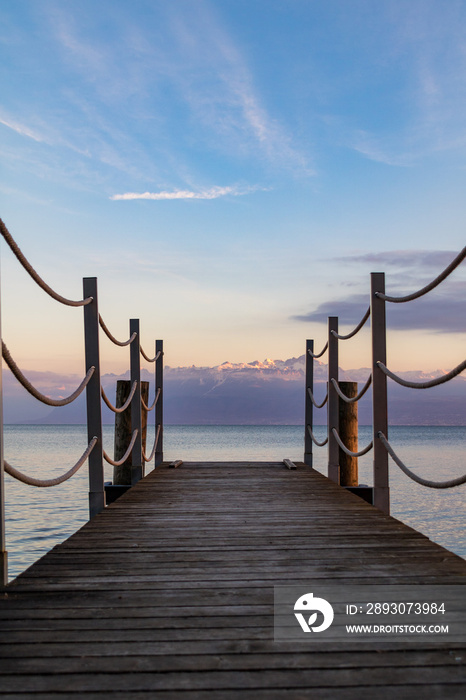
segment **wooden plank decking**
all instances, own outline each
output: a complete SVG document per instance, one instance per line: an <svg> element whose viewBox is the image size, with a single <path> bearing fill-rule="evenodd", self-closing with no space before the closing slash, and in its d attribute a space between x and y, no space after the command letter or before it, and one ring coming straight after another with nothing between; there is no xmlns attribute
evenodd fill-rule
<svg viewBox="0 0 466 700"><path fill-rule="evenodd" d="M466 650L440 643L434 648L417 647L413 642L381 651L373 643L319 647L273 641L273 584L306 584L311 580L399 583L466 583L466 562L398 521L387 516L300 463L295 472L278 463L189 463L172 470L161 466L65 542L47 554L8 587L7 596L0 596L0 695L3 700L27 698L145 699L280 700L347 698L464 698L466 693Z"/></svg>

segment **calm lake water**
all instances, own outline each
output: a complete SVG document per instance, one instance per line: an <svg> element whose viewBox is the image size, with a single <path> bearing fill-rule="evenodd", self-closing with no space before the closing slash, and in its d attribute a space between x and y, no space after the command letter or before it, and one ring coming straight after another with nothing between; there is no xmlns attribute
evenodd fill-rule
<svg viewBox="0 0 466 700"><path fill-rule="evenodd" d="M85 464L76 475L62 485L50 488L40 488L27 486L5 475L7 535L10 579L16 576L56 544L64 540L86 522L88 509L87 468ZM303 428L299 426L166 426L164 433L164 456L166 460L280 461L284 458L303 460ZM394 463L390 461L392 515L466 559L466 538L464 517L466 500L466 485L446 490L429 489L413 482L404 475ZM15 467L32 476L47 478L60 475L73 465L87 444L85 426L19 426L5 426L5 458ZM444 480L459 476L466 472L466 427L390 427L389 440L405 464L420 475L434 480ZM372 459L370 454L359 460L359 483L372 484ZM326 449L314 447L315 468L326 474ZM104 447L109 454L113 454L113 427L104 425ZM371 440L370 428L362 426L360 430L360 448ZM154 427L148 429L148 450L153 445ZM316 438L323 440L325 428L315 427ZM113 468L107 465L106 480L112 481Z"/></svg>

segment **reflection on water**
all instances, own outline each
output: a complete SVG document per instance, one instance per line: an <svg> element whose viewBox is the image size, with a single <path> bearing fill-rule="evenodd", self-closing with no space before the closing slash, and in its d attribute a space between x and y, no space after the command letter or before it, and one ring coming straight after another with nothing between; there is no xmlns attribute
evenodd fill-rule
<svg viewBox="0 0 466 700"><path fill-rule="evenodd" d="M87 469L85 464L76 475L63 484L49 488L30 487L6 476L6 526L10 576L14 577L55 545L62 541L86 522L88 512ZM284 458L303 460L303 428L299 426L166 426L164 433L164 459L173 459L219 461L280 461ZM454 552L466 558L466 540L464 524L466 485L446 490L429 489L410 481L392 461L390 471L392 515ZM85 426L5 426L5 458L14 466L28 474L42 478L58 476L71 467L87 445ZM390 440L400 457L411 469L424 477L441 481L466 473L464 450L466 442L466 427L423 427L390 427ZM372 458L370 454L359 459L359 483L372 484ZM314 447L314 467L326 474L326 449ZM104 425L104 447L109 454L113 452L113 427ZM371 439L370 428L362 426L360 430L360 447L365 446ZM317 440L323 440L325 428L315 427ZM113 468L106 464L106 480L111 481ZM149 426L147 444L152 445L154 433Z"/></svg>

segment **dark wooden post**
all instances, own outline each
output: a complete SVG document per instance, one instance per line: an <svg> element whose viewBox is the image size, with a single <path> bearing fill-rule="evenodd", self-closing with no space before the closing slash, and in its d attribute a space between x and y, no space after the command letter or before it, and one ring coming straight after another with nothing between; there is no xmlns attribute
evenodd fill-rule
<svg viewBox="0 0 466 700"><path fill-rule="evenodd" d="M84 298L92 297L94 301L84 306L84 326L86 374L93 365L95 370L86 388L87 418L88 442L97 436L97 442L88 459L89 469L89 513L91 518L105 508L105 501L102 431L101 400L100 356L99 347L99 319L97 289L97 278L83 278L83 285Z"/></svg>
<svg viewBox="0 0 466 700"><path fill-rule="evenodd" d="M115 414L114 458L114 461L120 461L126 452L131 441L132 434L131 413L130 406L125 411ZM132 456L130 455L122 465L114 466L113 473L113 485L131 485ZM129 380L117 380L116 393L116 407L119 408L125 404L129 397L132 385ZM145 452L146 447L147 425L147 411L143 408L141 413L142 423L142 447ZM141 390L142 396L147 406L149 394L149 382L143 380Z"/></svg>
<svg viewBox="0 0 466 700"><path fill-rule="evenodd" d="M163 340L156 340L155 351L157 356L160 351L160 353L155 363L155 390L156 394L160 390L155 409L155 435L157 435L157 431L160 429L158 441L155 453L154 464L156 468L159 465L163 462Z"/></svg>
<svg viewBox="0 0 466 700"><path fill-rule="evenodd" d="M378 366L376 362L380 361L386 365L386 322L385 301L377 296L376 292L385 294L385 273L371 273L371 323L372 345L372 378L373 400L373 453L374 459L373 463L374 495L373 502L376 507L388 514L390 513L388 454L378 436L378 432L382 431L388 439L387 390L387 377Z"/></svg>
<svg viewBox="0 0 466 700"><path fill-rule="evenodd" d="M132 431L138 429L138 434L132 452L132 463L131 484L133 485L139 481L144 475L144 466L142 454L142 416L141 393L140 368L140 336L139 319L130 319L130 337L136 332L136 337L130 345L130 373L131 385L137 381L137 386L131 404L131 421Z"/></svg>
<svg viewBox="0 0 466 700"><path fill-rule="evenodd" d="M5 531L5 517L4 464L3 439L3 411L2 388L2 354L0 351L0 586L6 586L8 582L8 556L6 548ZM0 338L1 336L1 317L0 319Z"/></svg>
<svg viewBox="0 0 466 700"><path fill-rule="evenodd" d="M314 340L306 340L305 367L305 423L304 446L304 463L312 468L313 464L313 444L308 427L313 431L313 404L308 391L314 392L313 381L313 372L314 358L310 353L314 352Z"/></svg>
<svg viewBox="0 0 466 700"><path fill-rule="evenodd" d="M339 446L333 434L333 428L339 429L339 398L335 388L331 380L334 378L338 383L338 338L335 337L332 332L338 333L338 317L329 317L328 320L328 478L340 484L339 467Z"/></svg>
<svg viewBox="0 0 466 700"><path fill-rule="evenodd" d="M354 452L358 452L358 408L357 402L353 403L348 403L340 398L339 405L339 433L341 440L350 451ZM358 486L358 458L347 454L339 447L340 483L341 486ZM340 381L339 386L342 392L349 398L353 398L357 396L358 386L357 382Z"/></svg>

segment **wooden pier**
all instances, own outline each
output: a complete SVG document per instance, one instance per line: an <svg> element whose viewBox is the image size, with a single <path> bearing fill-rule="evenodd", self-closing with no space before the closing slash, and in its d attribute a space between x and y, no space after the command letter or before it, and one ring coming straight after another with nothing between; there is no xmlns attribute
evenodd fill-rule
<svg viewBox="0 0 466 700"><path fill-rule="evenodd" d="M173 470L164 463L16 579L0 597L0 691L2 700L29 698L70 698L139 700L153 698L173 699L258 700L307 699L464 698L466 693L466 648L440 641L427 647L408 641L382 649L372 642L311 646L305 643L273 642L273 585L306 584L310 581L358 583L464 584L466 592L466 562L303 464L292 470L280 463L243 463L185 463Z"/></svg>

